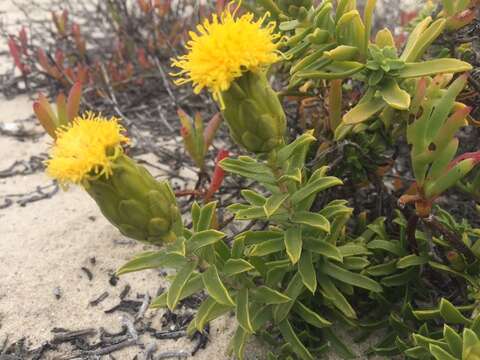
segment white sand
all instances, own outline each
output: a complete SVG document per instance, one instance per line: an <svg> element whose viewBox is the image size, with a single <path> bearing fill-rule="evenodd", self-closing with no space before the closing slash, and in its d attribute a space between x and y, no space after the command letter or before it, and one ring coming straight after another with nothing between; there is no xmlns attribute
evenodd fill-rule
<svg viewBox="0 0 480 360"><path fill-rule="evenodd" d="M121 330L121 313L106 314L103 312L120 302L118 296L127 282L133 287L128 298L135 299L137 293L154 295L159 286L167 284L157 271L147 271L123 276L115 287L109 284L109 275L134 254L148 248L143 245L125 239L101 215L94 202L80 189L73 188L67 192L60 192L52 198L29 204L23 208L15 204L8 208L0 211L1 238L0 243L0 281L0 343L7 334L11 342L26 336L32 345L38 345L52 337L50 330L55 327L62 327L74 330L103 327L111 331ZM45 135L37 142L22 142L6 137L0 137L0 169L4 169L16 160L25 159L46 151L48 140ZM211 332L213 341L194 358L198 359L225 359L226 340L231 336L233 321L221 320L215 323ZM50 180L43 174L37 174L0 179L0 199L9 194L34 191L37 186L49 185ZM31 102L25 97L19 97L12 101L0 101L0 122L5 123L30 113ZM156 341L159 351L178 350L191 350L194 344L186 339ZM130 359L139 352L139 348L131 348L115 354L118 359ZM152 319L155 327L160 329L160 319L163 311L148 311L147 317ZM89 302L105 291L109 291L109 297L95 307L89 306ZM94 275L90 282L80 267L87 267ZM62 297L57 300L53 292L58 286ZM141 339L148 345L153 339ZM96 261L95 266L89 261L93 256Z"/></svg>

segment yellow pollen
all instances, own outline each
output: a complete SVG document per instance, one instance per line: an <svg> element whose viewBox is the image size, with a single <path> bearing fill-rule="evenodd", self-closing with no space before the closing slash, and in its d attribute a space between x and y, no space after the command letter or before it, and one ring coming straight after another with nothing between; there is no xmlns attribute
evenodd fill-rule
<svg viewBox="0 0 480 360"><path fill-rule="evenodd" d="M242 76L243 72L261 70L280 59L275 41L280 38L279 34L274 34L275 22L269 22L264 26L266 16L258 20L254 20L254 14L247 13L235 19L235 12L226 9L220 17L214 15L211 21L205 20L202 24L197 26L197 32L190 32L190 39L186 46L188 53L172 61L172 65L182 70L177 73L171 75L181 77L174 82L179 85L191 82L195 93L199 93L205 88L212 92L215 100L221 102L221 92L228 90L232 81Z"/></svg>
<svg viewBox="0 0 480 360"><path fill-rule="evenodd" d="M101 176L109 177L112 173L112 161L116 159L123 151L121 145L129 142L128 138L122 134L124 128L118 123L118 119L114 117L107 119L99 114L97 115L91 112L87 112L81 117L76 117L70 125L63 127L57 129L57 139L50 152L50 159L46 161L48 175L58 180L63 186L72 183L78 184L85 180L97 178Z"/></svg>

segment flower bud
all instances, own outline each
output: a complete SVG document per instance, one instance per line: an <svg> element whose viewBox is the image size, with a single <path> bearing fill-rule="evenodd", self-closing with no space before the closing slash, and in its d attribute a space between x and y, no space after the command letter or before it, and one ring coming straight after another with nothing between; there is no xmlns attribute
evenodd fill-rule
<svg viewBox="0 0 480 360"><path fill-rule="evenodd" d="M87 113L82 117L77 117L69 125L56 128L56 141L51 150L50 159L46 161L48 174L59 181L63 187L73 184L82 185L95 201L106 218L126 236L148 243L157 244L174 241L182 226L181 219L174 194L167 181L158 182L146 169L124 154L122 145L127 144L130 140L123 134L124 130L116 118L108 119L92 113Z"/></svg>
<svg viewBox="0 0 480 360"><path fill-rule="evenodd" d="M247 72L233 82L229 89L221 94L224 104L223 115L228 125L233 139L240 145L249 151L256 153L261 153L268 152L283 143L283 137L286 130L286 118L280 102L277 95L270 86L263 72Z"/></svg>
<svg viewBox="0 0 480 360"><path fill-rule="evenodd" d="M87 191L96 202L105 217L126 236L141 241L154 244L160 244L174 241L176 237L174 227L181 219L176 203L175 195L167 181L159 182L143 167L127 156L122 154L115 159L112 164L113 174L109 177L102 177L84 182L84 186Z"/></svg>

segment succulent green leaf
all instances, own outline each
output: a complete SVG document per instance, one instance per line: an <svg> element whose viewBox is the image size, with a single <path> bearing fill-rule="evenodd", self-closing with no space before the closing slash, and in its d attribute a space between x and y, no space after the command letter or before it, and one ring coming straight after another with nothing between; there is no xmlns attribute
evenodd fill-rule
<svg viewBox="0 0 480 360"><path fill-rule="evenodd" d="M441 347L435 344L430 344L429 346L429 350L436 360L451 360L460 359L451 355L445 350Z"/></svg>
<svg viewBox="0 0 480 360"><path fill-rule="evenodd" d="M472 321L463 316L459 310L451 303L447 300L448 299L443 298L440 301L440 305L439 307L441 316L449 323L454 324L470 324L471 322Z"/></svg>
<svg viewBox="0 0 480 360"><path fill-rule="evenodd" d="M407 110L410 106L410 95L405 90L401 89L396 81L392 77L384 80L379 89L379 91L384 101L390 106L395 109L400 110Z"/></svg>
<svg viewBox="0 0 480 360"><path fill-rule="evenodd" d="M397 241L377 240L373 240L367 244L367 248L373 250L384 250L393 254L400 257L405 255L405 251L402 247L400 243Z"/></svg>
<svg viewBox="0 0 480 360"><path fill-rule="evenodd" d="M377 97L371 96L369 100L361 101L355 106L346 113L343 117L343 122L346 124L357 124L367 120L374 115L380 112L385 106L385 101L381 97Z"/></svg>
<svg viewBox="0 0 480 360"><path fill-rule="evenodd" d="M424 76L429 76L438 74L443 73L456 73L468 71L472 70L472 65L466 62L457 59L445 58L437 59L420 62L407 62L403 68L399 70L397 74L398 78L404 79L411 78L416 78Z"/></svg>
<svg viewBox="0 0 480 360"><path fill-rule="evenodd" d="M475 332L468 328L464 328L463 333L463 354L467 354L469 349L470 348L478 344L480 340L479 339ZM468 357L467 360L469 360Z"/></svg>
<svg viewBox="0 0 480 360"><path fill-rule="evenodd" d="M409 62L416 61L423 55L425 51L436 39L442 32L444 30L446 23L446 19L439 19L432 23L432 17L427 17L417 25L410 35L403 53L399 59Z"/></svg>
<svg viewBox="0 0 480 360"><path fill-rule="evenodd" d="M265 165L261 164L250 158L246 157L236 159L226 158L220 162L220 166L226 171L232 173L257 181L261 183L275 184L275 178L273 174L269 168Z"/></svg>
<svg viewBox="0 0 480 360"><path fill-rule="evenodd" d="M246 358L244 357L245 347L246 343L250 335L243 328L239 326L236 331L232 339L231 343L231 347L233 352L238 360L243 360Z"/></svg>
<svg viewBox="0 0 480 360"><path fill-rule="evenodd" d="M462 351L463 341L461 336L452 328L446 324L444 324L444 328L443 333L444 337L446 340L450 351L455 357L460 359L462 356Z"/></svg>

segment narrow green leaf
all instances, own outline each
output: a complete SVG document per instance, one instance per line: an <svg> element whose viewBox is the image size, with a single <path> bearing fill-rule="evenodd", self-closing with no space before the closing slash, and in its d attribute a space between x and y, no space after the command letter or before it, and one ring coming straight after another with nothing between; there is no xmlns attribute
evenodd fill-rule
<svg viewBox="0 0 480 360"><path fill-rule="evenodd" d="M469 71L472 69L472 65L466 62L456 59L446 58L441 59L437 59L420 62L406 63L404 68L398 71L398 78L415 78L425 76L429 76L438 74L443 73L455 73Z"/></svg>
<svg viewBox="0 0 480 360"><path fill-rule="evenodd" d="M381 283L385 286L390 287L402 286L406 284L412 280L416 277L418 273L417 269L413 268L411 268L401 273L398 273L393 275L387 276L381 279Z"/></svg>
<svg viewBox="0 0 480 360"><path fill-rule="evenodd" d="M257 192L252 190L246 189L245 189L241 191L241 195L252 205L257 206L264 206L265 203L267 199L264 196Z"/></svg>
<svg viewBox="0 0 480 360"><path fill-rule="evenodd" d="M215 265L211 265L203 274L203 281L206 289L209 295L217 302L224 305L229 306L236 306L221 280L218 273L217 269Z"/></svg>
<svg viewBox="0 0 480 360"><path fill-rule="evenodd" d="M318 282L323 291L324 296L328 298L331 301L332 305L339 309L346 317L353 319L357 318L355 311L345 298L343 294L339 291L335 285L327 275L323 274L318 274Z"/></svg>
<svg viewBox="0 0 480 360"><path fill-rule="evenodd" d="M186 284L181 293L179 300L180 301L200 291L204 288L204 285L200 274L194 274ZM159 308L167 306L167 296L168 292L164 292L164 293L152 300L152 301L149 307L153 309L154 308Z"/></svg>
<svg viewBox="0 0 480 360"><path fill-rule="evenodd" d="M291 301L282 304L276 305L273 311L273 315L275 323L279 323L287 317L294 303L297 298L304 290L304 286L300 276L298 272L292 277L285 291L285 295L292 299Z"/></svg>
<svg viewBox="0 0 480 360"><path fill-rule="evenodd" d="M398 241L377 240L373 240L367 244L368 249L375 250L384 250L393 254L400 257L404 255L405 253L404 249L403 249Z"/></svg>
<svg viewBox="0 0 480 360"><path fill-rule="evenodd" d="M128 262L118 269L116 273L118 276L129 273L143 270L147 269L160 268L158 267L167 268L172 268L176 269L180 268L184 265L186 261L185 257L175 253L167 253L163 251L156 252L149 252L142 255L137 256L132 260Z"/></svg>
<svg viewBox="0 0 480 360"><path fill-rule="evenodd" d="M360 102L346 113L343 117L343 122L346 124L357 124L367 120L374 115L380 112L385 106L384 100L380 97L376 97L372 96L369 100Z"/></svg>
<svg viewBox="0 0 480 360"><path fill-rule="evenodd" d="M192 252L204 247L215 243L222 239L226 235L220 231L214 230L204 230L194 234L189 240L186 247L189 247Z"/></svg>
<svg viewBox="0 0 480 360"><path fill-rule="evenodd" d="M322 328L327 327L332 325L332 323L326 319L322 317L315 312L311 310L301 303L302 302L297 301L294 306L293 310L304 320L308 323L318 328Z"/></svg>
<svg viewBox="0 0 480 360"><path fill-rule="evenodd" d="M203 332L204 329L207 323L221 316L232 309L232 307L220 304L210 297L208 297L201 304L193 321L192 322L198 331Z"/></svg>
<svg viewBox="0 0 480 360"><path fill-rule="evenodd" d="M308 146L316 139L313 135L313 131L307 131L302 135L289 144L283 147L278 151L277 156L277 160L279 164L283 164L285 162L297 151L301 148Z"/></svg>
<svg viewBox="0 0 480 360"><path fill-rule="evenodd" d="M392 274L396 272L397 270L397 265L396 267L397 260L395 259L391 261L383 264L382 264L371 266L366 269L366 273L369 275L374 276L384 276Z"/></svg>
<svg viewBox="0 0 480 360"><path fill-rule="evenodd" d="M330 344L333 350L344 359L353 359L357 358L356 354L351 351L337 336L333 330L329 328L324 328L322 332L326 339Z"/></svg>
<svg viewBox="0 0 480 360"><path fill-rule="evenodd" d="M299 357L304 360L314 360L314 358L311 354L300 341L288 320L284 320L278 324L279 329L286 342L288 342L292 348Z"/></svg>
<svg viewBox="0 0 480 360"><path fill-rule="evenodd" d="M294 228L289 228L285 231L284 235L284 239L286 251L292 263L293 264L297 263L300 258L301 253L302 249L302 233L301 228L293 227Z"/></svg>
<svg viewBox="0 0 480 360"><path fill-rule="evenodd" d="M467 355L471 347L476 346L478 346L479 342L479 338L477 336L475 332L468 328L464 328L463 333L463 355ZM467 357L465 358L469 360Z"/></svg>
<svg viewBox="0 0 480 360"><path fill-rule="evenodd" d="M441 316L445 319L446 322L453 324L467 324L465 325L471 324L471 320L466 318L455 306L443 297L440 301L440 305L439 307Z"/></svg>
<svg viewBox="0 0 480 360"><path fill-rule="evenodd" d="M310 251L338 261L342 263L343 259L342 255L337 247L325 241L317 239L309 238L305 238L303 242L304 242L304 248Z"/></svg>
<svg viewBox="0 0 480 360"><path fill-rule="evenodd" d="M216 201L209 203L201 208L199 219L197 225L195 232L201 232L206 230L209 229L212 222L213 217L215 216L215 212L217 203ZM202 147L203 149L203 145L202 143Z"/></svg>
<svg viewBox="0 0 480 360"><path fill-rule="evenodd" d="M246 260L237 258L235 259L232 258L226 261L224 268L223 266L223 272L227 277L235 275L255 269L254 268L254 266L248 262Z"/></svg>
<svg viewBox="0 0 480 360"><path fill-rule="evenodd" d="M344 183L339 179L335 177L327 176L315 180L309 183L305 186L297 191L291 196L290 200L294 205L305 199L311 195L319 192L334 186L342 185Z"/></svg>
<svg viewBox="0 0 480 360"><path fill-rule="evenodd" d="M291 298L273 289L266 286L261 286L253 290L252 295L253 298L262 302L268 305L282 304L293 301Z"/></svg>
<svg viewBox="0 0 480 360"><path fill-rule="evenodd" d="M301 211L295 213L292 217L292 222L296 223L310 226L319 229L328 233L330 232L330 223L324 216L320 214L307 211Z"/></svg>
<svg viewBox="0 0 480 360"><path fill-rule="evenodd" d="M237 320L240 325L246 332L250 333L254 333L252 324L250 320L249 299L249 291L246 287L238 291L236 299L236 316Z"/></svg>
<svg viewBox="0 0 480 360"><path fill-rule="evenodd" d="M379 283L363 275L351 272L340 267L328 261L325 261L318 266L318 270L328 275L333 278L345 283L368 290L374 292L382 292L382 288Z"/></svg>
<svg viewBox="0 0 480 360"><path fill-rule="evenodd" d="M198 264L198 261L190 261L185 264L178 272L170 286L168 290L167 299L167 305L170 310L173 310L179 302L181 294L188 281L191 277Z"/></svg>
<svg viewBox="0 0 480 360"><path fill-rule="evenodd" d="M300 260L298 264L298 270L302 279L304 285L308 289L314 294L317 286L317 282L315 270L312 259L312 254L308 251L304 251L301 256Z"/></svg>
<svg viewBox="0 0 480 360"><path fill-rule="evenodd" d="M397 268L402 269L403 269L414 266L418 266L426 264L429 260L428 256L420 256L413 254L406 256L398 260L397 264Z"/></svg>
<svg viewBox="0 0 480 360"><path fill-rule="evenodd" d="M236 331L231 341L231 345L233 352L238 360L243 360L245 359L244 355L246 342L250 335L241 327L239 326Z"/></svg>
<svg viewBox="0 0 480 360"><path fill-rule="evenodd" d="M441 347L437 345L433 344L429 344L429 350L436 360L456 360L461 359L451 355L445 350Z"/></svg>
<svg viewBox="0 0 480 360"><path fill-rule="evenodd" d="M279 194L275 194L269 197L263 206L264 211L267 218L268 218L275 214L277 211L282 205L289 195L280 193Z"/></svg>
<svg viewBox="0 0 480 360"><path fill-rule="evenodd" d="M255 245L251 248L249 252L249 256L255 256L257 257L264 256L281 251L285 250L285 243L283 238L278 238L280 239L275 239L266 241L263 243L256 245Z"/></svg>

